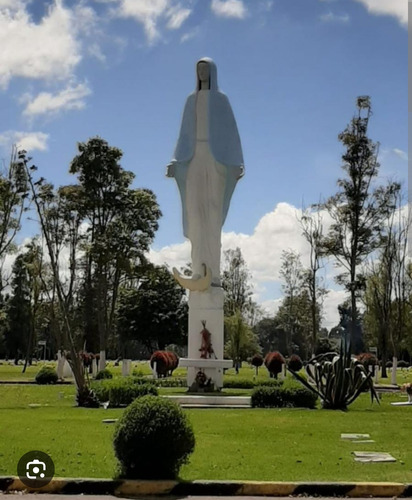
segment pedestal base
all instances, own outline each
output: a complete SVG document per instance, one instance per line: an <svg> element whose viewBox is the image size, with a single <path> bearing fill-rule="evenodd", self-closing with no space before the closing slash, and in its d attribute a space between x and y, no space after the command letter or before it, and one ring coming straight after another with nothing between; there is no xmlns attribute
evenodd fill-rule
<svg viewBox="0 0 412 500"><path fill-rule="evenodd" d="M206 377L211 379L216 390L220 390L223 386L223 369L227 369L233 366L233 360L213 359L205 359L183 358L179 360L179 367L187 367L188 369L187 383L189 388L192 386L195 381L196 375L200 370L205 373Z"/></svg>

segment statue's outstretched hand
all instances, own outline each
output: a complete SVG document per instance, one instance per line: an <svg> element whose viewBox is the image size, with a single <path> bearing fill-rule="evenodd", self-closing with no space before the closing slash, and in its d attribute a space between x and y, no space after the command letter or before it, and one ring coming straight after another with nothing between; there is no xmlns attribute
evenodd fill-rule
<svg viewBox="0 0 412 500"><path fill-rule="evenodd" d="M175 175L175 165L174 163L170 163L167 167L166 176L169 177L174 177Z"/></svg>

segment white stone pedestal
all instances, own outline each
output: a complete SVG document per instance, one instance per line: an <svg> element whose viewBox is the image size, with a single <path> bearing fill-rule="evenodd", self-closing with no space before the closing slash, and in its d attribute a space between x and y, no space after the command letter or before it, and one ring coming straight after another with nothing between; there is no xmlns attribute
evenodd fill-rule
<svg viewBox="0 0 412 500"><path fill-rule="evenodd" d="M106 352L107 351L103 350L101 352L100 350L100 355L98 369L99 372L104 370L106 367Z"/></svg>
<svg viewBox="0 0 412 500"><path fill-rule="evenodd" d="M95 378L98 372L98 366L97 359L93 359L92 362L92 376Z"/></svg>
<svg viewBox="0 0 412 500"><path fill-rule="evenodd" d="M62 350L59 350L57 356L57 374L59 381L61 378L62 380L64 376L63 371L65 362L65 358L61 351Z"/></svg>
<svg viewBox="0 0 412 500"><path fill-rule="evenodd" d="M65 360L63 368L63 378L71 378L73 377L73 373L71 367L66 359Z"/></svg>
<svg viewBox="0 0 412 500"><path fill-rule="evenodd" d="M131 359L123 359L122 362L122 376L129 376L131 371Z"/></svg>
<svg viewBox="0 0 412 500"><path fill-rule="evenodd" d="M222 288L218 287L210 287L208 290L203 292L191 291L189 295L189 317L188 340L188 358L179 360L179 366L184 366L188 367L187 383L189 388L193 383L199 370L203 370L207 377L212 379L216 389L221 389L223 386L223 368L231 368L234 363L230 360L223 360L224 348L224 315L223 311L224 293ZM211 354L211 358L205 359L200 358L201 353L200 351L202 340L201 332L203 329L202 321L206 321L206 328L211 334L211 342L214 353Z"/></svg>

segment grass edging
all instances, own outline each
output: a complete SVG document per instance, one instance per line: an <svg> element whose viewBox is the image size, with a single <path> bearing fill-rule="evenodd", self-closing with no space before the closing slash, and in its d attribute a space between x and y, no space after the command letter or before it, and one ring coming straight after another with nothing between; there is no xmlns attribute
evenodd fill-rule
<svg viewBox="0 0 412 500"><path fill-rule="evenodd" d="M412 498L412 484L381 482L278 482L256 481L207 481L197 480L192 482L140 480L131 480L55 478L47 485L39 489L31 489L27 487L17 477L0 477L0 491L7 493L15 491L22 491L42 493L85 495L108 495L129 496L149 495L224 496L273 496L304 495L360 497L364 496L379 497L395 497Z"/></svg>

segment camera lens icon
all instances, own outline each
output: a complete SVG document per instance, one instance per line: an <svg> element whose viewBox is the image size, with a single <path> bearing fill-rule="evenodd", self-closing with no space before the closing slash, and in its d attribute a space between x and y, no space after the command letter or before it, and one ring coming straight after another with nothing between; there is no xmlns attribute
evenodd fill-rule
<svg viewBox="0 0 412 500"><path fill-rule="evenodd" d="M45 478L46 464L39 460L35 459L32 461L27 463L26 468L26 477L29 479L34 479Z"/></svg>
<svg viewBox="0 0 412 500"><path fill-rule="evenodd" d="M53 461L49 455L41 451L31 451L22 456L18 464L17 471L20 479L25 486L35 489L41 488L49 483L53 477L55 470Z"/></svg>

